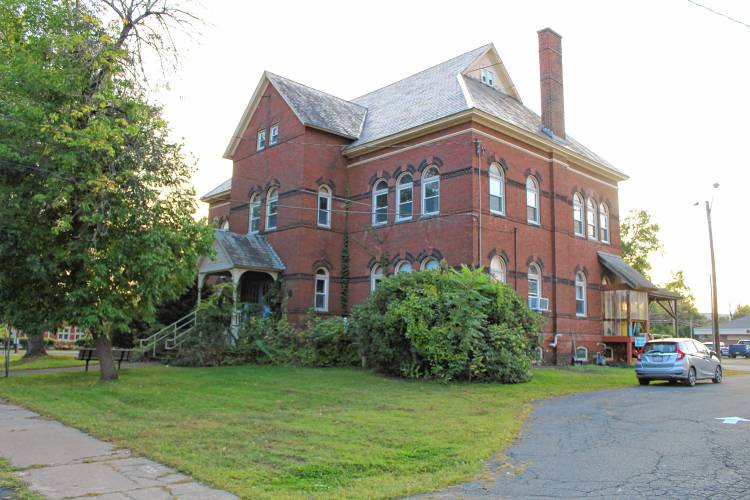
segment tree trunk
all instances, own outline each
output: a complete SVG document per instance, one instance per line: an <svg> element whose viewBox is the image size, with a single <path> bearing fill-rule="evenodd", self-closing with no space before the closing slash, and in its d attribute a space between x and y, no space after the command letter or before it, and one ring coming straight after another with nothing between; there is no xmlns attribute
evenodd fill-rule
<svg viewBox="0 0 750 500"><path fill-rule="evenodd" d="M96 353L99 360L100 370L100 380L105 381L118 379L118 372L113 357L112 350L112 346L108 336L102 334L94 335L94 340L96 349Z"/></svg>
<svg viewBox="0 0 750 500"><path fill-rule="evenodd" d="M28 358L42 356L46 356L47 354L45 346L44 336L44 332L36 332L32 333L27 333L27 346L26 353L24 358Z"/></svg>

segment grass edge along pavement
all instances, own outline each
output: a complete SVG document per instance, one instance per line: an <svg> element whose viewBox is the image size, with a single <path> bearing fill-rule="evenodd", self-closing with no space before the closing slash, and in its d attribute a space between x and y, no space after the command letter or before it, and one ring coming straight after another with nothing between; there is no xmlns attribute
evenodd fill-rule
<svg viewBox="0 0 750 500"><path fill-rule="evenodd" d="M85 366L85 361L78 360L76 356L60 355L49 354L45 356L41 356L30 359L24 359L20 354L11 354L11 359L10 368L12 371L23 370L30 370L68 367ZM5 355L0 356L1 362L0 367L4 370ZM98 361L90 361L90 367L98 363Z"/></svg>
<svg viewBox="0 0 750 500"><path fill-rule="evenodd" d="M244 497L275 498L341 498L398 497L437 490L478 476L489 458L512 444L535 400L587 391L636 385L635 377L631 369L590 367L536 369L532 382L512 385L426 382L387 378L362 369L323 369L252 365L215 368L150 367L123 371L120 381L100 383L96 372L64 372L30 375L0 383L0 398L18 404L193 476L197 480Z"/></svg>
<svg viewBox="0 0 750 500"><path fill-rule="evenodd" d="M12 494L8 497L17 500L45 500L42 496L30 491L25 482L15 476L15 469L11 467L6 460L0 458L0 495L7 494ZM0 498L6 498L1 495Z"/></svg>

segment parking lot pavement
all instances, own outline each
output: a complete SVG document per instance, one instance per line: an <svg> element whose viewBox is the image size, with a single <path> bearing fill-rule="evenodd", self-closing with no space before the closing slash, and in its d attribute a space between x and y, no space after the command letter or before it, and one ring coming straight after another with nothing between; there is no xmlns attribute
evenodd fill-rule
<svg viewBox="0 0 750 500"><path fill-rule="evenodd" d="M746 372L750 373L750 359L746 358L737 358L733 359L725 356L722 360L722 366L726 369L737 371Z"/></svg>
<svg viewBox="0 0 750 500"><path fill-rule="evenodd" d="M646 386L583 394L544 401L536 406L516 443L507 450L505 456L493 459L480 479L445 491L421 496L427 498L746 498L750 495L750 376L727 377L721 385L702 381L693 388L656 382ZM721 417L741 417L749 420L734 423Z"/></svg>

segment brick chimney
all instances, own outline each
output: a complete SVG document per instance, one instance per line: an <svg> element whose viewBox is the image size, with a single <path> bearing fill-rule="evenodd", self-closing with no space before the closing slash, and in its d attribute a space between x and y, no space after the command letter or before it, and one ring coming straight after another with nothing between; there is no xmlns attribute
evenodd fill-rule
<svg viewBox="0 0 750 500"><path fill-rule="evenodd" d="M561 36L548 27L538 31L539 50L541 94L542 128L549 129L556 137L565 138L563 80Z"/></svg>

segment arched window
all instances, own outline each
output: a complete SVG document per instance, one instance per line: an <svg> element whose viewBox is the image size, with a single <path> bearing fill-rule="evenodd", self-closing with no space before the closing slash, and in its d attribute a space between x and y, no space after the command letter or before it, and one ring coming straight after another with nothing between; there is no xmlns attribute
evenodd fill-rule
<svg viewBox="0 0 750 500"><path fill-rule="evenodd" d="M372 225L381 225L387 223L388 213L388 186L386 180L380 180L375 183L372 198Z"/></svg>
<svg viewBox="0 0 750 500"><path fill-rule="evenodd" d="M317 222L318 226L329 228L331 227L331 214L332 202L330 189L326 186L320 186L318 193L318 207L317 214L318 212Z"/></svg>
<svg viewBox="0 0 750 500"><path fill-rule="evenodd" d="M503 215L505 211L504 196L504 183L503 170L494 162L489 169L489 183L490 205L490 209L491 213L499 214Z"/></svg>
<svg viewBox="0 0 750 500"><path fill-rule="evenodd" d="M596 228L596 219L597 215L596 204L590 197L587 201L586 209L587 231L587 235L589 239L597 239Z"/></svg>
<svg viewBox="0 0 750 500"><path fill-rule="evenodd" d="M573 197L573 211L574 231L575 235L580 236L585 236L584 219L584 208L583 199L579 193L575 193Z"/></svg>
<svg viewBox="0 0 750 500"><path fill-rule="evenodd" d="M412 218L413 208L413 180L411 174L405 173L399 179L397 185L397 205L396 220L399 221L409 220Z"/></svg>
<svg viewBox="0 0 750 500"><path fill-rule="evenodd" d="M250 204L249 221L249 225L248 232L252 234L257 234L260 229L260 215L261 203L260 196L256 193L251 197Z"/></svg>
<svg viewBox="0 0 750 500"><path fill-rule="evenodd" d="M375 290L378 283L384 278L384 274L382 266L376 264L371 271L371 291Z"/></svg>
<svg viewBox="0 0 750 500"><path fill-rule="evenodd" d="M272 230L277 227L278 194L278 189L273 188L267 192L266 211L266 231Z"/></svg>
<svg viewBox="0 0 750 500"><path fill-rule="evenodd" d="M527 216L527 222L534 224L539 224L540 219L539 214L539 207L540 203L539 192L539 187L537 181L533 176L528 176L526 182L526 194Z"/></svg>
<svg viewBox="0 0 750 500"><path fill-rule="evenodd" d="M318 311L324 312L328 311L329 279L329 275L327 269L321 268L316 271L315 280L315 310Z"/></svg>
<svg viewBox="0 0 750 500"><path fill-rule="evenodd" d="M576 316L586 316L587 312L587 303L586 282L586 278L582 272L577 272L575 278L575 290L576 312Z"/></svg>
<svg viewBox="0 0 750 500"><path fill-rule="evenodd" d="M397 266L395 270L396 274L401 273L411 273L412 271L412 266L410 262L405 260L400 262Z"/></svg>
<svg viewBox="0 0 750 500"><path fill-rule="evenodd" d="M428 167L422 176L422 215L435 215L439 213L440 209L440 180L439 173L436 167Z"/></svg>
<svg viewBox="0 0 750 500"><path fill-rule="evenodd" d="M605 243L609 243L609 216L608 209L605 203L601 202L599 206L599 220L600 236L600 240Z"/></svg>
<svg viewBox="0 0 750 500"><path fill-rule="evenodd" d="M490 275L493 280L502 283L506 283L506 264L504 259L499 256L494 256L490 263Z"/></svg>
<svg viewBox="0 0 750 500"><path fill-rule="evenodd" d="M528 303L530 308L536 310L544 310L547 308L542 306L542 278L540 270L537 264L533 263L529 265L527 276L528 284Z"/></svg>
<svg viewBox="0 0 750 500"><path fill-rule="evenodd" d="M429 257L425 259L424 259L421 265L422 270L437 270L441 267L437 259L433 257Z"/></svg>
<svg viewBox="0 0 750 500"><path fill-rule="evenodd" d="M575 360L578 361L587 361L588 359L588 348L582 346L575 349Z"/></svg>

